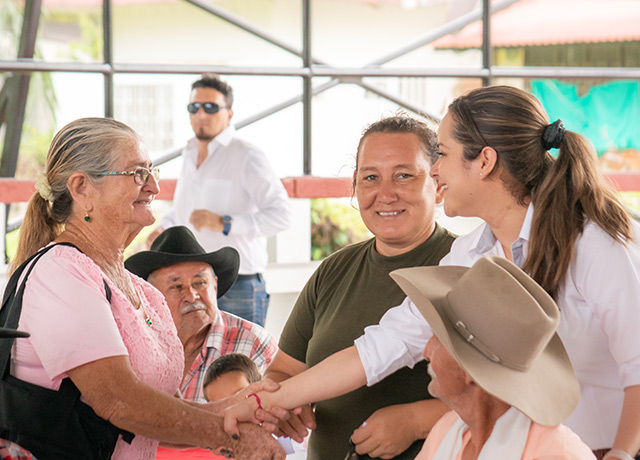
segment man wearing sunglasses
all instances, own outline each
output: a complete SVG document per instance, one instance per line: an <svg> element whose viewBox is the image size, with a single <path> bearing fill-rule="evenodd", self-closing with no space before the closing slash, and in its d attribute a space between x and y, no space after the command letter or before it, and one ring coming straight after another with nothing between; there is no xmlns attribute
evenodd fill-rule
<svg viewBox="0 0 640 460"><path fill-rule="evenodd" d="M292 219L292 210L286 190L274 172L264 153L256 146L236 137L235 128L231 125L233 97L232 88L216 76L205 76L193 83L187 110L195 136L187 144L182 154L184 161L174 196L173 207L160 221L158 227L148 238L148 246L166 228L183 224L193 231L201 245L210 253L228 245L234 248L240 253L240 268L237 280L230 290L218 300L218 308L263 326L267 312L269 300L262 274L268 262L266 238L289 227Z"/></svg>

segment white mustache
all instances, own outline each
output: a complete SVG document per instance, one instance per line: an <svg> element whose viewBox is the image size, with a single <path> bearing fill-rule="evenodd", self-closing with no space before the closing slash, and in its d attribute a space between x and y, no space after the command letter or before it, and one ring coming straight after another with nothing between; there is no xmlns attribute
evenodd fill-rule
<svg viewBox="0 0 640 460"><path fill-rule="evenodd" d="M186 305L181 309L181 314L185 314L192 311L200 310L204 310L207 308L204 302L198 300L198 301L193 302Z"/></svg>

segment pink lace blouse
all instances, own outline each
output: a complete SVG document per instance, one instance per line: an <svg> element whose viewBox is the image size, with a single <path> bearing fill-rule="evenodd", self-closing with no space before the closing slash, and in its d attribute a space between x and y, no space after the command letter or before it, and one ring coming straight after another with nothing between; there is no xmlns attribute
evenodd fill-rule
<svg viewBox="0 0 640 460"><path fill-rule="evenodd" d="M44 255L37 263L28 279L24 296L19 328L30 333L31 338L16 340L13 348L11 373L20 379L49 388L58 389L68 370L92 361L113 356L128 355L134 372L141 381L169 394L175 394L181 381L184 363L183 348L168 308L161 293L145 281L133 275L131 277L142 301L142 308L136 310L120 290L108 279L91 259L75 249L67 246L57 246ZM154 459L158 441L136 435L131 445L119 439L112 459ZM112 291L111 303L106 300L103 278ZM143 308L152 320L152 327L146 323Z"/></svg>

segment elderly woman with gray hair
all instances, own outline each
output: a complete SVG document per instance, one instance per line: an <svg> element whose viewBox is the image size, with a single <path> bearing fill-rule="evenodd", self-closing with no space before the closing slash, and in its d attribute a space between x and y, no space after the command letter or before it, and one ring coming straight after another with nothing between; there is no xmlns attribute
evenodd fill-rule
<svg viewBox="0 0 640 460"><path fill-rule="evenodd" d="M69 123L55 135L47 156L45 173L39 176L36 192L29 202L0 317L0 325L20 329L32 335L0 353L5 368L0 383L1 404L0 437L17 442L42 460L65 459L154 459L158 443L213 448L231 458L254 459L283 459L284 455L271 435L255 425L243 425L239 440L224 433L217 405L186 402L177 397L184 364L182 347L166 303L158 290L125 270L122 253L142 228L154 222L150 204L159 192L158 175L137 132L124 124L109 118L84 118Z"/></svg>

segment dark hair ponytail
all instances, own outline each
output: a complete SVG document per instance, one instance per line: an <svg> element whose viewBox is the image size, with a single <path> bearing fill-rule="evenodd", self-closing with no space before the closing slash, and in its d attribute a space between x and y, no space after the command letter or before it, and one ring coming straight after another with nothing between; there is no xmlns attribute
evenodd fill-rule
<svg viewBox="0 0 640 460"><path fill-rule="evenodd" d="M551 169L540 186L533 190L533 201L535 206L528 257L523 267L529 274L551 294L555 296L571 262L575 241L582 232L587 220L591 220L613 238L624 244L632 238L631 219L613 188L600 171L596 159L596 155L588 141L577 133L567 131L561 144L558 157Z"/></svg>
<svg viewBox="0 0 640 460"><path fill-rule="evenodd" d="M548 292L555 297L571 261L576 240L583 230L587 220L593 221L612 237L624 244L632 238L630 217L612 187L599 170L594 150L586 139L576 133L564 130L560 121L550 124L544 108L534 96L517 88L506 86L493 86L473 90L454 100L449 107L455 122L454 137L463 145L465 160L472 161L486 145L492 147L498 154L497 170L502 170L500 179L518 202L524 205L530 198L535 206L527 258L522 268ZM559 147L559 155L556 161L547 150L552 147Z"/></svg>

